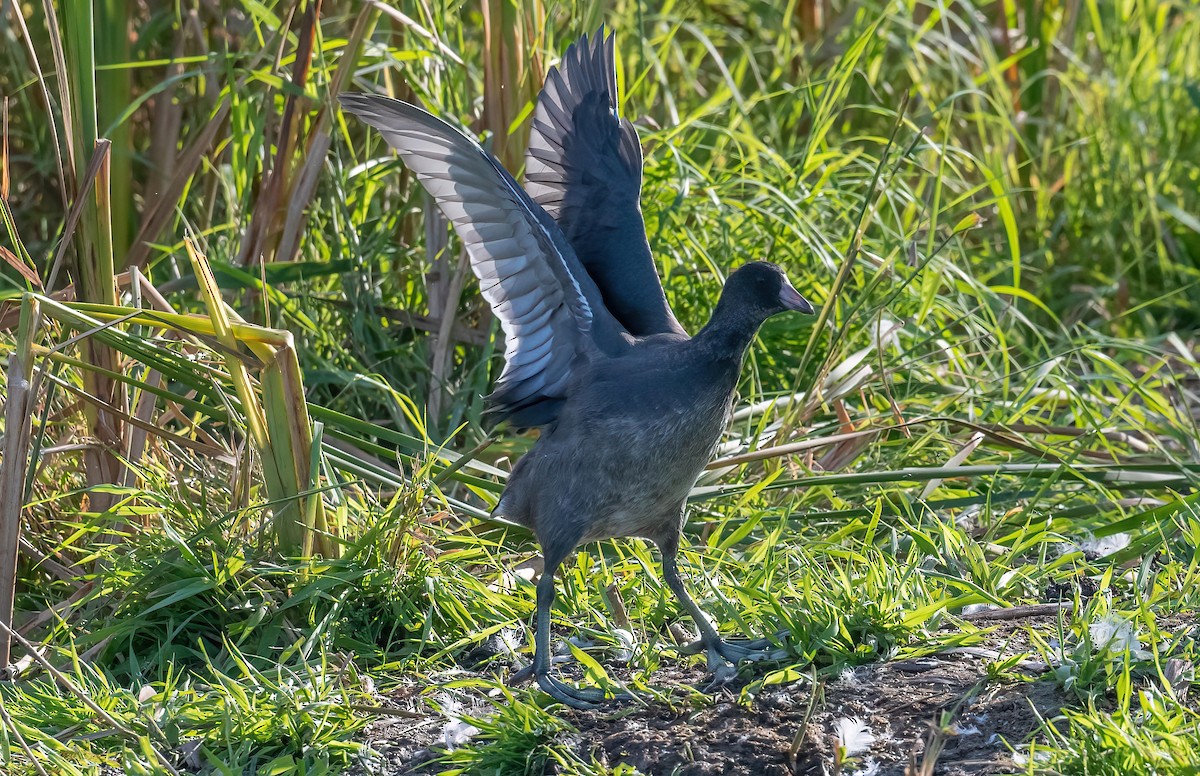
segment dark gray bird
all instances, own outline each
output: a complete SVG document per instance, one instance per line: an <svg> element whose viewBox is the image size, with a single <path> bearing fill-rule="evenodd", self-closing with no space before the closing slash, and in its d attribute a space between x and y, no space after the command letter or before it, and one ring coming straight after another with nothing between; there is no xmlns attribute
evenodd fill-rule
<svg viewBox="0 0 1200 776"><path fill-rule="evenodd" d="M541 545L546 565L537 586L535 661L513 680L534 676L545 693L570 706L587 709L605 697L600 690L573 688L550 675L550 619L556 569L582 543L614 537L644 537L661 548L665 580L699 628L711 671L726 679L737 662L772 654L770 642L724 640L686 591L676 563L687 494L711 456L728 421L744 355L759 327L768 317L789 310L812 314L813 308L774 263L750 262L730 275L708 324L690 339L669 308L650 253L639 205L642 157L634 126L618 115L613 40L602 32L571 45L559 67L551 69L535 111L523 189L496 159L456 129L417 107L379 96L343 94L344 108L378 129L432 195L462 239L483 292L506 333L505 366L488 401L490 416L518 427L541 427L541 437L514 469L494 513L531 528Z"/></svg>

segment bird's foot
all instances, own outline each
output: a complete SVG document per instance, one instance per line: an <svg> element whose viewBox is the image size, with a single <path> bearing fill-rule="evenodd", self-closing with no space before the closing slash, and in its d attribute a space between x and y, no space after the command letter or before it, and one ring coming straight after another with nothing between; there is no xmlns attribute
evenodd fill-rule
<svg viewBox="0 0 1200 776"><path fill-rule="evenodd" d="M787 657L787 651L778 645L786 642L789 631L784 629L777 632L774 637L761 637L753 639L738 638L734 639L717 639L717 653L735 663L741 661L779 660ZM689 655L710 652L709 645L703 638L678 647L680 654Z"/></svg>
<svg viewBox="0 0 1200 776"><path fill-rule="evenodd" d="M557 701L572 708L583 710L595 709L606 700L621 701L635 700L635 696L628 692L619 692L609 693L599 688L578 688L555 679L548 672L538 673L532 664L511 675L507 684L514 686L535 677L541 690Z"/></svg>
<svg viewBox="0 0 1200 776"><path fill-rule="evenodd" d="M507 681L508 686L517 686L526 682L535 677L535 664L531 663L511 674ZM557 665L569 662L573 659L570 655L556 655L549 659L551 666Z"/></svg>
<svg viewBox="0 0 1200 776"><path fill-rule="evenodd" d="M712 691L728 683L737 676L737 667L740 663L775 662L785 659L789 654L787 649L780 646L788 632L780 631L775 638L739 639L725 639L717 638L706 643L702 640L680 647L681 654L696 654L706 651L708 669L713 675L713 681L706 687L706 691Z"/></svg>
<svg viewBox="0 0 1200 776"><path fill-rule="evenodd" d="M546 673L537 677L538 684L542 691L558 702L575 709L582 710L591 710L600 706L606 699L606 692L599 688L578 688L560 681ZM613 700L623 700L631 697L627 693L614 696Z"/></svg>

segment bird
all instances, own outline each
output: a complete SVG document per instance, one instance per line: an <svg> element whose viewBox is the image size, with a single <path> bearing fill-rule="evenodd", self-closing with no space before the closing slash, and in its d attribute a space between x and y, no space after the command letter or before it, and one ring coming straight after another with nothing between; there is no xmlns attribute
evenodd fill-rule
<svg viewBox="0 0 1200 776"><path fill-rule="evenodd" d="M636 129L618 110L614 36L602 29L575 41L548 74L534 109L523 188L498 160L467 135L419 107L379 95L343 93L341 107L378 130L423 185L459 235L479 285L505 335L504 366L485 404L488 422L541 430L536 443L514 466L492 515L531 528L542 550L545 568L537 583L533 662L510 678L514 682L532 678L554 701L585 710L614 697L597 688L577 688L556 678L551 671L550 619L557 570L582 544L611 538L640 537L655 543L661 554L664 581L700 630L696 650L706 652L708 668L719 683L735 676L737 663L779 654L770 639L724 639L687 591L677 563L688 493L709 461L729 421L745 354L763 322L786 311L813 314L813 304L797 291L779 265L751 260L729 274L708 323L690 337L669 306L650 250L640 205L643 155Z"/></svg>

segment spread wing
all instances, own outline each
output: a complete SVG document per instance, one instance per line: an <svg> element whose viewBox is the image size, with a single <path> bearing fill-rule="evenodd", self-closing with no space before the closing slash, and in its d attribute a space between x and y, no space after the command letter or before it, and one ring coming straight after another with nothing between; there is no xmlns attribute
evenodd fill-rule
<svg viewBox="0 0 1200 776"><path fill-rule="evenodd" d="M420 108L384 97L360 94L344 94L339 98L344 108L377 129L411 169L453 224L469 255L471 267L505 334L505 366L488 401L489 411L496 421L507 419L520 426L538 426L552 421L565 394L574 360L588 340L605 351L621 347L624 341L596 288L552 220L533 202L497 160L464 134Z"/></svg>
<svg viewBox="0 0 1200 776"><path fill-rule="evenodd" d="M684 333L666 301L649 248L639 202L641 188L642 153L634 126L619 115L613 37L605 37L601 28L589 41L587 34L570 46L559 65L550 70L537 104L526 159L526 190L555 220L597 286L609 311L632 335L643 336L667 332Z"/></svg>

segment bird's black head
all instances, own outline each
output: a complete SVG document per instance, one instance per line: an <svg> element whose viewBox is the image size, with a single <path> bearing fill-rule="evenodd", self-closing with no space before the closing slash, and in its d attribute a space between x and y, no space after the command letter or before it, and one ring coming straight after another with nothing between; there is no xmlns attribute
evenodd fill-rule
<svg viewBox="0 0 1200 776"><path fill-rule="evenodd" d="M775 314L790 310L810 314L814 313L814 306L794 288L780 267L770 262L757 261L745 264L728 277L722 296L722 301L727 300L737 307L763 320Z"/></svg>
<svg viewBox="0 0 1200 776"><path fill-rule="evenodd" d="M815 308L791 284L781 268L773 263L758 261L745 264L728 277L717 305L708 323L695 338L700 347L706 348L719 360L731 357L739 365L747 347L762 323L775 314L790 310L811 314Z"/></svg>

